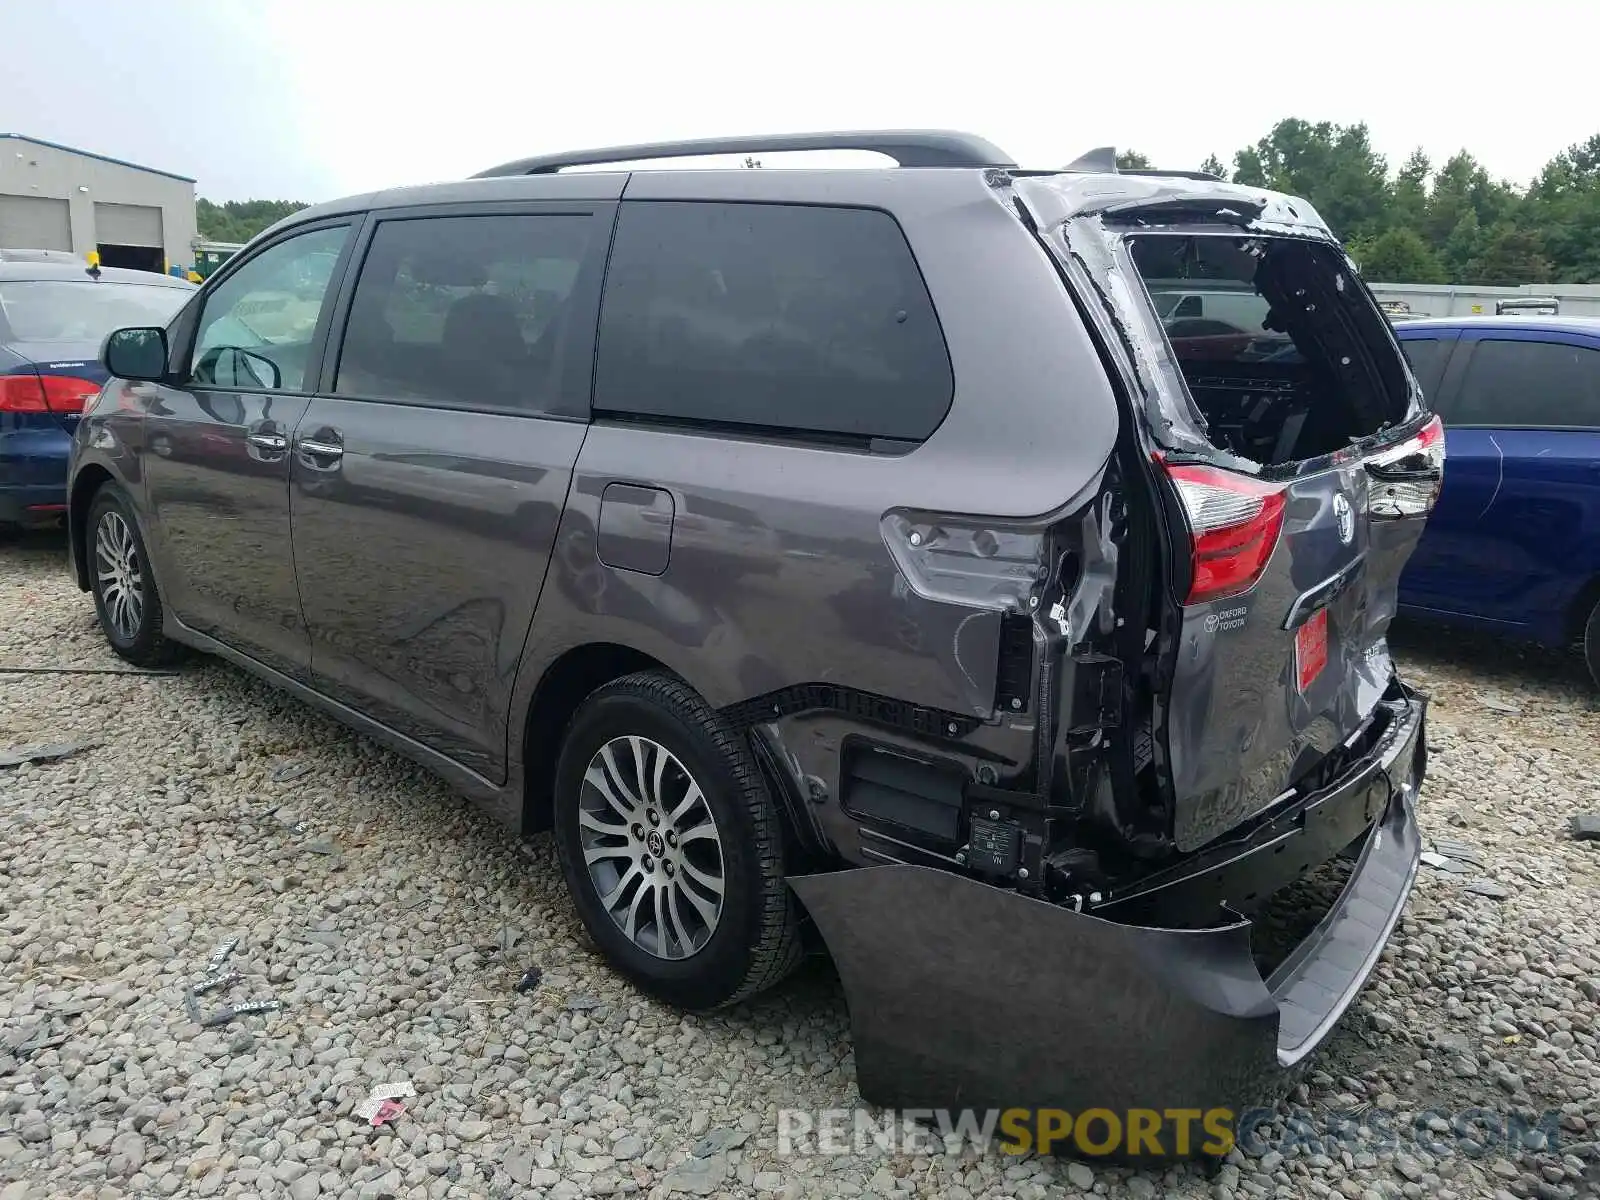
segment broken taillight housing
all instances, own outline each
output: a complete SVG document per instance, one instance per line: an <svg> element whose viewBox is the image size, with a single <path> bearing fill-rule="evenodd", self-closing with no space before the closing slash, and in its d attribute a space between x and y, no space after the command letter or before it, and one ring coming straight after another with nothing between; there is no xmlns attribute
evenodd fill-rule
<svg viewBox="0 0 1600 1200"><path fill-rule="evenodd" d="M1403 443L1371 458L1365 463L1368 479L1368 506L1372 517L1382 519L1426 517L1436 504L1442 486L1445 449L1444 429L1440 418L1434 417L1417 435Z"/></svg>
<svg viewBox="0 0 1600 1200"><path fill-rule="evenodd" d="M1259 580L1278 542L1284 519L1286 488L1209 466L1162 464L1181 502L1190 536L1192 570L1186 605L1237 595L1249 589Z"/></svg>
<svg viewBox="0 0 1600 1200"><path fill-rule="evenodd" d="M958 517L890 510L881 521L881 534L906 583L919 595L930 600L995 611L1026 611L1028 598L1040 581L1045 545L1045 530Z"/></svg>

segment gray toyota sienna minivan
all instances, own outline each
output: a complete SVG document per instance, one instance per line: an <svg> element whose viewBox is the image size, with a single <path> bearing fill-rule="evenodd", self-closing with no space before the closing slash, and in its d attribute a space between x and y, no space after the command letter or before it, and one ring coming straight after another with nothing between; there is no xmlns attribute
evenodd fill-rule
<svg viewBox="0 0 1600 1200"><path fill-rule="evenodd" d="M1400 573L1440 489L1444 444L1385 318L1333 235L1306 201L1193 174L1121 171L1103 150L1060 170L1022 170L984 139L934 130L735 139L620 148L516 161L468 180L353 197L303 210L261 235L212 277L168 327L116 331L103 350L112 379L78 425L71 471L71 560L113 649L134 664L166 663L184 646L224 657L414 757L522 832L552 828L573 903L603 954L644 991L694 1011L739 1001L783 979L809 942L827 947L849 997L861 1094L886 1106L1206 1107L1273 1094L1363 987L1416 875L1425 700L1398 680L1385 643ZM1257 968L1250 919L1276 890L1340 856L1355 863L1327 917L1274 968ZM676 156L843 148L884 152L897 166L879 170L674 170ZM645 159L664 169L568 170Z"/></svg>

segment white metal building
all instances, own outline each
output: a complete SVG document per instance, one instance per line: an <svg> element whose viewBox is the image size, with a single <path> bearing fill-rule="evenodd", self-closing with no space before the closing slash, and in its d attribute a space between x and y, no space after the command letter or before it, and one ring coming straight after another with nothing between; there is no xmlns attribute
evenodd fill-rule
<svg viewBox="0 0 1600 1200"><path fill-rule="evenodd" d="M193 244L197 238L195 180L19 134L0 133L0 247L61 250L83 256L97 251L102 265L165 272L172 264L188 268L194 257Z"/></svg>
<svg viewBox="0 0 1600 1200"><path fill-rule="evenodd" d="M1507 302L1527 302L1542 299L1552 300L1559 316L1600 316L1600 284L1539 284L1510 287L1398 284L1369 281L1369 286L1379 301L1402 306L1401 313L1413 317L1443 317L1477 315L1496 315L1498 305Z"/></svg>

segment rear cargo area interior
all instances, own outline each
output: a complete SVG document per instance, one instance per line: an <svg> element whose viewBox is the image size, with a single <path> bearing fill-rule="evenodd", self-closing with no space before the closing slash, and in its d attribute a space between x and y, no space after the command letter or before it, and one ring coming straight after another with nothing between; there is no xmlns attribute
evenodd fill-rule
<svg viewBox="0 0 1600 1200"><path fill-rule="evenodd" d="M1405 419L1409 382L1383 315L1351 274L1344 256L1333 246L1300 238L1163 233L1131 235L1127 243L1196 405L1208 424L1208 438L1220 449L1265 466L1288 464L1329 454Z"/></svg>

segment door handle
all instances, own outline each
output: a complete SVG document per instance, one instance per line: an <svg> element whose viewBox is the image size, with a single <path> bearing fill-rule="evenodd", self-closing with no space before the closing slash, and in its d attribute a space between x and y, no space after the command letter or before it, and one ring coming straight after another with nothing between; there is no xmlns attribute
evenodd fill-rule
<svg viewBox="0 0 1600 1200"><path fill-rule="evenodd" d="M302 453L320 458L341 459L344 453L343 447L338 444L311 439L301 439L298 444Z"/></svg>
<svg viewBox="0 0 1600 1200"><path fill-rule="evenodd" d="M279 434L257 432L246 435L246 441L250 444L264 450L275 451L285 451L288 446L288 440L286 436Z"/></svg>

